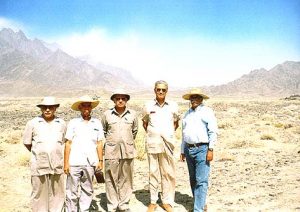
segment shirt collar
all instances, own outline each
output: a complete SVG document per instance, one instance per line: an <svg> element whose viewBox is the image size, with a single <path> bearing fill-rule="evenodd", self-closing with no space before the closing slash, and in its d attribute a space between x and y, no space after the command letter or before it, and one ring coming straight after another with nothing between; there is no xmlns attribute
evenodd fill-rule
<svg viewBox="0 0 300 212"><path fill-rule="evenodd" d="M116 111L115 107L111 109L111 113L116 115L119 116L120 114ZM131 112L130 111L126 106L124 113L123 112L122 117L126 114Z"/></svg>
<svg viewBox="0 0 300 212"><path fill-rule="evenodd" d="M156 98L155 100L154 98L154 105L161 106L159 107L163 106L162 107L165 105L169 105L169 100L165 99L164 103L161 105L159 103Z"/></svg>

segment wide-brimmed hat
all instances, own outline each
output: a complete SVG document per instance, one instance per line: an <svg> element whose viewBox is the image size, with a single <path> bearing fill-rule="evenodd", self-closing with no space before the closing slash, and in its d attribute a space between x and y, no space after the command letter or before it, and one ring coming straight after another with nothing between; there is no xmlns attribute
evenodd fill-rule
<svg viewBox="0 0 300 212"><path fill-rule="evenodd" d="M182 96L184 98L182 99L189 100L191 99L189 98L193 95L198 95L202 97L204 99L209 99L209 97L207 95L203 94L203 93L200 89L196 88L193 89L188 93Z"/></svg>
<svg viewBox="0 0 300 212"><path fill-rule="evenodd" d="M96 106L100 103L99 102L98 100L94 100L90 97L87 95L80 97L77 101L72 104L71 108L76 111L80 111L79 110L78 106L82 103L89 102L91 103L92 109L96 107L98 107Z"/></svg>
<svg viewBox="0 0 300 212"><path fill-rule="evenodd" d="M111 97L111 100L113 100L116 95L122 95L126 96L127 100L131 99L130 98L130 96L126 91L125 93L124 89L118 89L114 91Z"/></svg>
<svg viewBox="0 0 300 212"><path fill-rule="evenodd" d="M44 97L42 100L42 102L36 105L37 107L46 106L54 106L59 107L60 104L56 102L56 98L51 96L46 96L48 97Z"/></svg>

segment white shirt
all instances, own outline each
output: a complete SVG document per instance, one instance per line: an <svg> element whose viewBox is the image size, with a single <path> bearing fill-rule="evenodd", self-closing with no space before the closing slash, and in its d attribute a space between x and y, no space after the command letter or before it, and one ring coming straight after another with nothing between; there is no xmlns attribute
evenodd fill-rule
<svg viewBox="0 0 300 212"><path fill-rule="evenodd" d="M65 138L68 140L72 141L69 162L70 166L96 166L99 160L98 158L96 146L97 146L97 141L103 140L104 138L103 128L101 123L99 119L93 118L92 117L89 121L85 121L82 117L78 118L74 118L69 122Z"/></svg>

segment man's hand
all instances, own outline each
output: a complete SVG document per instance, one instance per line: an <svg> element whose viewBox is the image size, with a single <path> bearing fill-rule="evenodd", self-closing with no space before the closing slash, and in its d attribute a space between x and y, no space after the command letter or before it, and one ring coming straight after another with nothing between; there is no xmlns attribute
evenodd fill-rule
<svg viewBox="0 0 300 212"><path fill-rule="evenodd" d="M186 154L181 153L180 157L180 161L183 162L184 162L186 158L185 155Z"/></svg>
<svg viewBox="0 0 300 212"><path fill-rule="evenodd" d="M65 164L64 167L64 173L68 175L69 173L70 175L70 168L69 164Z"/></svg>
<svg viewBox="0 0 300 212"><path fill-rule="evenodd" d="M207 152L206 161L209 162L213 160L213 151L212 150L208 150Z"/></svg>
<svg viewBox="0 0 300 212"><path fill-rule="evenodd" d="M99 160L99 161L96 167L96 170L100 170L98 169L102 170L103 168L103 160Z"/></svg>

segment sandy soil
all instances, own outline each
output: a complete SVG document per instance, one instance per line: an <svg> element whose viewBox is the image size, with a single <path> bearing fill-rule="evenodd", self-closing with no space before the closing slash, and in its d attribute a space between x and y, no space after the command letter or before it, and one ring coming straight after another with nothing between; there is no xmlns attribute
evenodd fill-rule
<svg viewBox="0 0 300 212"><path fill-rule="evenodd" d="M215 155L211 170L209 193L207 202L209 211L300 211L300 102L268 99L252 101L219 98L206 103L213 107L219 122L220 133L218 142L215 149ZM40 113L34 105L40 100L27 98L17 99L10 99L0 99L0 165L2 169L0 177L0 211L30 211L29 199L31 190L28 162L30 154L21 143L22 132L27 121ZM134 193L130 205L132 211L145 211L149 203L148 180L148 167L146 157L143 152L143 131L141 126L138 137L140 157L135 160ZM176 190L176 202L175 211L183 212L192 210L192 198L189 184L186 164L181 162L177 161ZM95 211L106 211L106 201L104 185L95 183L95 194L92 204L91 209ZM69 109L71 99L62 99L58 114L67 121L77 115ZM96 116L109 107L111 103L102 102L101 107L94 112ZM141 110L142 103L138 101L132 101L130 106L137 110ZM188 107L187 103L179 102L181 112L185 111ZM180 142L178 141L175 154L178 160ZM177 133L180 141L180 128ZM161 207L156 211L164 211Z"/></svg>

